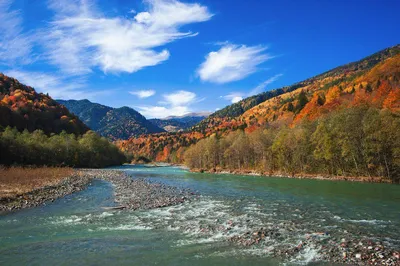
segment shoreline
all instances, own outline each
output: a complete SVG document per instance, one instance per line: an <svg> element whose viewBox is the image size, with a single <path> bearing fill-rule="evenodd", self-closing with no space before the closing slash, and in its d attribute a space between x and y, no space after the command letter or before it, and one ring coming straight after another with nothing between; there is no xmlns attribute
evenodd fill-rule
<svg viewBox="0 0 400 266"><path fill-rule="evenodd" d="M159 208L180 204L195 199L198 195L187 189L182 189L178 187L165 185L158 182L153 182L145 178L133 178L123 171L110 169L74 169L73 175L66 178L56 185L43 187L17 196L11 202L12 209L3 211L4 198L0 198L0 216L8 214L21 209L41 206L70 194L85 189L94 180L103 180L112 184L114 203L110 206L98 206L106 210L143 210ZM367 264L376 265L397 265L400 253L384 243L368 238L347 237L343 238L333 234L329 231L308 232L298 245L288 245L277 248L270 255L286 261L306 250L309 247L323 245L317 261L323 261L348 265L363 265ZM255 228L250 228L245 232L230 237L224 241L240 247L257 247L268 246L271 239L278 241L281 236L281 231L303 230L295 223L289 220L283 223L267 225L259 225L265 227ZM224 227L205 227L204 231L209 230L214 234L226 232L240 225L229 219ZM320 244L328 238L330 243ZM175 163L174 167L185 167ZM228 174L222 171L216 174Z"/></svg>
<svg viewBox="0 0 400 266"><path fill-rule="evenodd" d="M73 174L63 179L58 183L54 185L48 185L35 189L31 191L13 196L9 196L0 198L0 215L3 214L12 212L23 209L41 206L46 204L46 202L52 202L57 199L64 197L68 195L82 190L86 188L89 184L91 180L85 176L82 176L79 171L74 170Z"/></svg>
<svg viewBox="0 0 400 266"><path fill-rule="evenodd" d="M375 183L398 184L389 179L384 178L380 177L366 177L344 176L333 176L317 174L295 174L291 176L286 174L278 173L272 173L260 172L253 170L238 170L216 169L207 170L205 169L187 168L190 172L195 173L200 173L217 174L224 175L222 174L237 175L255 176L264 177L274 177L296 179L310 179L319 180L342 181L354 182L369 183ZM185 167L187 166L181 165Z"/></svg>
<svg viewBox="0 0 400 266"><path fill-rule="evenodd" d="M134 163L131 165L144 165L148 167L165 167L169 166L178 167L182 169L186 170L192 173L201 173L212 174L225 175L223 174L232 175L257 176L262 177L273 177L295 179L311 179L316 180L339 181L357 182L364 183L376 183L395 184L399 184L389 179L381 177L347 176L326 175L322 174L298 174L290 175L278 172L273 173L261 172L254 170L231 170L219 168L209 169L205 169L191 168L183 164L174 163L156 162L151 162L153 163L135 164Z"/></svg>
<svg viewBox="0 0 400 266"><path fill-rule="evenodd" d="M146 179L134 179L122 171L109 169L108 170L90 169L74 169L73 174L63 179L58 183L53 185L48 185L20 194L13 196L0 197L0 215L9 213L23 209L37 207L45 205L58 199L82 190L86 189L92 180L103 180L113 184L113 195L116 206L101 206L105 209L128 209L132 210L143 209L150 209L164 207L179 204L191 199L196 194L187 189L181 189L154 182L150 182Z"/></svg>

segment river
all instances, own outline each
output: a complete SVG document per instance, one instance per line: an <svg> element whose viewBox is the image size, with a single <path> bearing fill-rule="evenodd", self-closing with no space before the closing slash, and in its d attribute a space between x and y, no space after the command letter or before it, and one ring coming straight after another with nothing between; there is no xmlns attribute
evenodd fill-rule
<svg viewBox="0 0 400 266"><path fill-rule="evenodd" d="M178 167L151 167L126 165L116 168L127 172L134 178L140 177L174 186L192 189L201 195L196 199L177 206L143 211L105 210L103 206L114 206L112 186L108 182L96 180L85 190L36 208L28 209L0 216L0 265L105 265L262 265L293 264L332 265L318 260L323 256L324 247L330 242L342 239L368 239L379 241L395 250L400 250L400 185L358 183L232 175L191 173ZM277 234L260 243L248 247L227 241L235 236L250 235L261 228L275 230ZM298 245L308 239L314 239L305 248L284 258L274 255L279 250Z"/></svg>

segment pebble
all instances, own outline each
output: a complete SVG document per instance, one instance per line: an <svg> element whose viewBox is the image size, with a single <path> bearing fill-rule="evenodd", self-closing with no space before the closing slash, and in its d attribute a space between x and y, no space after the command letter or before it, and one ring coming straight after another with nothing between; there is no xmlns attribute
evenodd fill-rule
<svg viewBox="0 0 400 266"><path fill-rule="evenodd" d="M43 187L21 195L14 197L0 198L0 213L5 213L22 209L27 208L36 207L41 205L45 205L47 201L53 202L54 200L84 189L90 182L91 178L86 176L82 175L77 171L71 176L65 179L60 183L56 185Z"/></svg>
<svg viewBox="0 0 400 266"><path fill-rule="evenodd" d="M151 209L169 206L179 204L194 198L197 194L187 189L182 189L155 182L150 182L150 180L142 178L135 178L121 171L115 170L97 170L92 169L88 170L83 170L87 175L94 179L101 179L109 182L113 184L115 196L115 201L122 207L126 209L136 210L141 209Z"/></svg>
<svg viewBox="0 0 400 266"><path fill-rule="evenodd" d="M54 186L44 187L14 198L0 198L0 214L25 208L36 207L41 205L45 205L47 201L53 201L57 199L81 190L85 189L92 179L99 179L107 181L113 184L115 201L119 206L116 207L119 209L149 209L169 206L182 203L193 198L196 194L189 190L184 190L154 182L141 178L133 178L122 171L112 170L86 169L80 169L75 172L73 176L67 178L60 183Z"/></svg>
<svg viewBox="0 0 400 266"><path fill-rule="evenodd" d="M333 263L338 263L341 265L379 265L400 266L400 253L396 250L391 250L387 247L385 247L379 242L375 243L353 235L350 237L343 238L330 236L333 232L323 234L324 237L315 237L323 235L318 232L305 234L300 243L285 244L285 234L281 234L277 231L289 233L288 227L298 231L302 230L289 222L271 225L267 228L251 232L247 232L242 235L230 237L230 241L246 247L256 245L270 247L271 240L275 243L274 246L273 255L288 261L292 261L293 259L301 255L306 247L320 247L320 255L315 262L322 261ZM346 232L346 237L350 234Z"/></svg>

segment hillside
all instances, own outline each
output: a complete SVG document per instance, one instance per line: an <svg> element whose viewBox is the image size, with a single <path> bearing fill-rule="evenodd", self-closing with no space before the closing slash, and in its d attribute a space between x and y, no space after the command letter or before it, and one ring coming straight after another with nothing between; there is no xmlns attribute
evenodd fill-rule
<svg viewBox="0 0 400 266"><path fill-rule="evenodd" d="M356 74L345 76L335 79L329 76L293 91L266 101L246 111L240 118L240 122L245 124L250 130L269 124L278 126L282 124L294 125L299 123L305 119L312 121L333 111L345 108L349 108L355 106L365 105L381 109L387 109L396 113L400 111L400 54L379 63L370 70L360 75Z"/></svg>
<svg viewBox="0 0 400 266"><path fill-rule="evenodd" d="M68 133L73 133L79 136L89 130L88 127L81 122L78 117L70 113L66 107L58 103L49 96L42 93L37 93L32 87L22 84L16 79L7 76L0 73L0 129L8 126L17 128L20 131L26 129L31 132L35 130L43 130L46 134L55 133L59 133L64 130Z"/></svg>
<svg viewBox="0 0 400 266"><path fill-rule="evenodd" d="M257 95L246 98L238 102L228 106L212 114L207 118L200 122L198 125L194 126L192 130L197 131L204 132L208 135L219 130L224 130L237 127L237 119L247 111L260 104L270 99L278 99L277 96L282 96L286 98L294 96L304 89L308 91L317 89L326 90L345 81L349 82L354 80L368 71L381 62L393 57L400 53L400 45L397 45L383 50L358 61L341 66L295 84L277 89L261 93ZM293 94L288 94L292 92L296 92Z"/></svg>
<svg viewBox="0 0 400 266"><path fill-rule="evenodd" d="M168 117L160 119L149 119L150 122L161 128L162 128L168 132L172 132L185 131L189 129L193 126L197 124L208 116L211 113L203 112L201 113L190 113L186 115L182 116L176 116Z"/></svg>
<svg viewBox="0 0 400 266"><path fill-rule="evenodd" d="M49 96L35 91L32 87L21 84L16 79L0 74L0 165L8 166L17 164L23 166L29 165L40 166L61 166L84 167L103 167L123 164L127 158L120 152L116 146L92 131L76 116L70 112L65 106L60 104Z"/></svg>
<svg viewBox="0 0 400 266"><path fill-rule="evenodd" d="M305 121L315 121L333 112L337 112L343 109L360 106L365 106L378 109L384 109L394 114L399 114L400 90L400 44L374 54L359 61L342 66L296 84L250 97L229 106L209 116L187 132L171 134L163 134L133 138L119 144L122 150L152 159L177 162L182 159L186 148L201 139L211 135L224 136L235 130L244 129L246 133L250 133L260 128L272 128L292 127Z"/></svg>
<svg viewBox="0 0 400 266"><path fill-rule="evenodd" d="M56 100L60 103L68 108L72 112L78 116L81 120L93 130L103 136L111 140L124 139L128 139L132 137L136 137L143 134L164 132L164 130L148 121L145 117L133 109L128 107L114 108L102 105L97 103L93 103L88 100Z"/></svg>

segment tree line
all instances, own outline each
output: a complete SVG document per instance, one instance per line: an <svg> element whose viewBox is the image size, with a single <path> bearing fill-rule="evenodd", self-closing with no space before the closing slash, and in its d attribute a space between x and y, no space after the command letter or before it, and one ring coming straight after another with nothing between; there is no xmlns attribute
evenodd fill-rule
<svg viewBox="0 0 400 266"><path fill-rule="evenodd" d="M103 137L101 137L91 130L82 135L69 134L64 131L59 134L46 135L42 130L36 130L31 133L27 130L20 132L15 128L8 127L2 132L0 132L0 164L7 165L17 164L24 165L34 165L86 167L99 168L114 165L119 165L126 162L126 157L116 146Z"/></svg>
<svg viewBox="0 0 400 266"><path fill-rule="evenodd" d="M241 129L222 137L215 134L189 147L184 154L185 163L190 167L200 169L255 170L266 174L282 173L287 175L302 174L321 174L347 176L367 176L388 178L398 183L400 179L400 116L385 109L381 110L371 107L359 106L336 111L315 121L304 121L294 127L280 127L276 128L268 127L247 134Z"/></svg>

